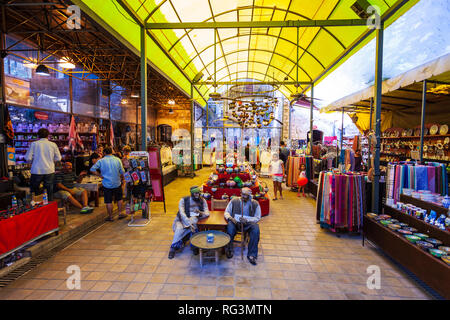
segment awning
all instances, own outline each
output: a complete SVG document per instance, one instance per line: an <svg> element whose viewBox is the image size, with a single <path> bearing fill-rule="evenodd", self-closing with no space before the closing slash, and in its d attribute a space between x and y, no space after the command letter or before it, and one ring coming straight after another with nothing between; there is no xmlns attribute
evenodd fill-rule
<svg viewBox="0 0 450 320"><path fill-rule="evenodd" d="M424 64L418 67L393 78L386 80L382 82L382 94L385 95L398 89L407 87L424 80L433 80L437 81L450 82L450 53L439 58ZM340 111L344 108L348 112L357 111L367 106L367 100L374 97L374 86L372 86L336 101L320 110L320 113L336 111ZM387 110L391 109L391 106L403 106L398 103L403 96L404 100L402 103L406 106L411 105L412 108L418 105L417 101L409 100L412 94L405 90L403 94L399 93L394 97L382 96L382 109ZM396 103L390 100L397 99Z"/></svg>
<svg viewBox="0 0 450 320"><path fill-rule="evenodd" d="M190 93L190 82L200 72L209 77L218 81L235 81L246 79L280 82L285 80L307 82L315 81L332 71L351 55L373 38L374 34L365 24L357 26L336 26L304 27L299 29L299 43L297 47L297 28L284 27L242 28L216 29L216 60L214 52L214 31L210 29L151 30L149 38L148 58L155 67L170 78L186 93ZM356 19L361 19L351 7L356 1L338 0L325 0L307 1L285 0L270 1L264 0L119 0L104 1L94 0L73 0L78 4L82 4L84 10L102 20L124 41L139 51L140 28L134 19L150 23L231 22L253 21L260 22ZM381 15L387 14L385 28L419 1L417 0L370 0L368 3L379 8ZM280 91L287 96L293 92L307 90L307 85L297 88L292 84L280 86ZM215 90L212 86L203 85L198 88L206 100L208 93ZM197 95L194 99L200 99L203 105L205 101Z"/></svg>

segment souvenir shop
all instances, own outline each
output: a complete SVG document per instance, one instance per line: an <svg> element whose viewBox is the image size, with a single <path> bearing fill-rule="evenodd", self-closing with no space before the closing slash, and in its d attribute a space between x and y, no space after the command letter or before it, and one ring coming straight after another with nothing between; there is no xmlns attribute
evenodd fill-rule
<svg viewBox="0 0 450 320"><path fill-rule="evenodd" d="M370 182L373 177L370 173L365 180L350 171L345 173L321 172L317 205L317 220L333 230L344 226L350 231L362 231L363 241L367 240L374 244L394 260L406 268L446 299L450 298L450 214L449 178L450 174L450 114L447 109L450 101L450 82L447 74L450 69L450 55L445 55L395 78L384 81L381 102L380 143L379 155L380 179L379 194L373 194L373 199L378 199L381 207L360 205L359 197L371 197L371 193L364 193L364 184ZM376 140L374 132L374 109L372 97L373 87L336 102L325 111L335 111L348 112L360 130L365 133L370 145L369 166L376 168Z"/></svg>

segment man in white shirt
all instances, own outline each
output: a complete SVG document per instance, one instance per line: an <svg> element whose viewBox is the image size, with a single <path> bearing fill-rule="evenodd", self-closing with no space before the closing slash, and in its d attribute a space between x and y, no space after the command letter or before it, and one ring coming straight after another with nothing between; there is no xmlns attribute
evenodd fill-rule
<svg viewBox="0 0 450 320"><path fill-rule="evenodd" d="M48 140L49 130L42 128L38 132L39 140L32 142L25 156L26 161L32 162L31 169L30 187L31 191L37 194L39 190L39 187L42 181L44 182L44 187L47 191L49 201L53 201L53 189L55 170L55 162L61 161L61 155L57 145L55 143Z"/></svg>

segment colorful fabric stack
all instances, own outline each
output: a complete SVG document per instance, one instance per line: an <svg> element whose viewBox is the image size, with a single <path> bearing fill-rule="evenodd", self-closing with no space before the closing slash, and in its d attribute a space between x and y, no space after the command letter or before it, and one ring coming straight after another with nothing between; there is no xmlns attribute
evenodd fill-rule
<svg viewBox="0 0 450 320"><path fill-rule="evenodd" d="M299 177L300 171L300 165L305 163L306 167L306 176L309 182L313 177L313 157L309 156L289 156L287 162L286 167L286 176L287 174L286 186L291 187L296 186Z"/></svg>
<svg viewBox="0 0 450 320"><path fill-rule="evenodd" d="M399 200L404 188L418 190L428 190L433 193L437 193L444 196L448 194L448 176L446 172L446 168L444 164L431 162L424 165L419 165L414 162L402 162L395 164L388 164L387 173L387 177L386 194L388 198L393 198L395 203Z"/></svg>
<svg viewBox="0 0 450 320"><path fill-rule="evenodd" d="M344 163L345 165L345 170L348 171L354 171L355 167L355 154L353 150L351 149L344 149L346 150L341 150L340 154L340 158L339 160L341 164Z"/></svg>
<svg viewBox="0 0 450 320"><path fill-rule="evenodd" d="M337 174L330 172L320 172L316 205L316 216L322 227L327 228L334 232L360 232L362 225L362 218L366 211L365 198L365 182L364 175L354 174Z"/></svg>

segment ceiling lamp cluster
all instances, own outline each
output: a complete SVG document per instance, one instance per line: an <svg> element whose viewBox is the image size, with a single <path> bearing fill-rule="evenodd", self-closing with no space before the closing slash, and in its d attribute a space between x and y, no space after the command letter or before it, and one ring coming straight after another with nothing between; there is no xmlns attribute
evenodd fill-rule
<svg viewBox="0 0 450 320"><path fill-rule="evenodd" d="M237 123L242 127L247 128L256 128L267 127L275 118L274 114L274 110L278 103L277 97L273 99L265 99L262 101L248 100L250 101L237 100L234 102L228 104L228 109L225 113L224 120L230 120Z"/></svg>

